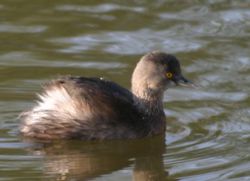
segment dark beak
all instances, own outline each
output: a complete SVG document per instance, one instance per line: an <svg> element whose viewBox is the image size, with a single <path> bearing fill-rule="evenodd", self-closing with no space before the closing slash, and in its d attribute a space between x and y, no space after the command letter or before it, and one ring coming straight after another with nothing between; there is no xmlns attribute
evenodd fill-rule
<svg viewBox="0 0 250 181"><path fill-rule="evenodd" d="M176 76L173 80L174 82L177 86L192 87L196 87L194 83L191 81L187 79L182 75L181 75L177 77Z"/></svg>

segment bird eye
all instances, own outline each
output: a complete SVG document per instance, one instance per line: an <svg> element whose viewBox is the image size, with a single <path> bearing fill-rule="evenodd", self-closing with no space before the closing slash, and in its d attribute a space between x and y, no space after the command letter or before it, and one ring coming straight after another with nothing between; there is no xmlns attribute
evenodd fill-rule
<svg viewBox="0 0 250 181"><path fill-rule="evenodd" d="M167 78L172 78L173 74L171 72L167 72L166 74Z"/></svg>

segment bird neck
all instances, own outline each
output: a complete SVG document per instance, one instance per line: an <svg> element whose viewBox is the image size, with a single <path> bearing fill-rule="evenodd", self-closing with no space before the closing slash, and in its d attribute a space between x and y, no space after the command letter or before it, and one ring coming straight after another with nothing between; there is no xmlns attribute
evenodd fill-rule
<svg viewBox="0 0 250 181"><path fill-rule="evenodd" d="M155 115L162 114L163 110L163 100L162 102L163 96L163 91L161 90L155 90L150 88L146 86L138 86L140 87L134 86L132 84L132 92L134 95L135 104L136 104L139 109L148 115L154 116Z"/></svg>

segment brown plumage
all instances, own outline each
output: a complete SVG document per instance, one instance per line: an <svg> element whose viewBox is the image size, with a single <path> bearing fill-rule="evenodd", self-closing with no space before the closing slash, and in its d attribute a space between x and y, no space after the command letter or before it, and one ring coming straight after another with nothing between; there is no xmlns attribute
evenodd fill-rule
<svg viewBox="0 0 250 181"><path fill-rule="evenodd" d="M132 92L124 88L113 82L97 78L75 77L68 76L53 80L44 86L44 92L39 95L39 100L34 108L20 115L22 122L20 129L21 133L25 136L41 139L76 139L92 140L136 138L160 134L165 132L165 118L162 100L163 94L171 81L177 83L189 83L182 75L178 60L174 56L160 52L151 52L143 57L136 66L132 78Z"/></svg>

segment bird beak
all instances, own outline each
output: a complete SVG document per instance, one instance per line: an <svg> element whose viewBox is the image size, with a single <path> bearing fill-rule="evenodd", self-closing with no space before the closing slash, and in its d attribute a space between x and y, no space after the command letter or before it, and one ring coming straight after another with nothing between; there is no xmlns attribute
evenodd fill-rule
<svg viewBox="0 0 250 181"><path fill-rule="evenodd" d="M174 79L175 84L178 86L188 87L192 87L192 88L197 86L191 81L187 79L183 76L181 75L182 76L178 76L178 77Z"/></svg>

